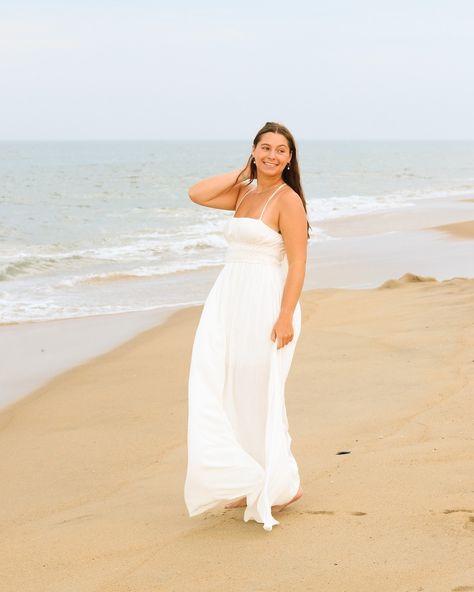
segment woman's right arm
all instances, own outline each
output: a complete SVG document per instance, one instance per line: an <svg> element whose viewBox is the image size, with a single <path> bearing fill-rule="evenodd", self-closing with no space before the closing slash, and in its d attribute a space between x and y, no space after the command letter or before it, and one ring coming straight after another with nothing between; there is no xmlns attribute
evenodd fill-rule
<svg viewBox="0 0 474 592"><path fill-rule="evenodd" d="M206 178L191 186L188 191L188 195L193 202L206 207L228 210L234 210L242 188L247 185L242 183L249 178L249 170L247 166L242 172L242 169L237 169L227 173Z"/></svg>

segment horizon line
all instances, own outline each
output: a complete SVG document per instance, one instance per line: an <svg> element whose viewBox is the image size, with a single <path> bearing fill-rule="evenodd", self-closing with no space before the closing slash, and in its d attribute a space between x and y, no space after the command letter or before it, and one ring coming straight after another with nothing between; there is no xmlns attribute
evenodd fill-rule
<svg viewBox="0 0 474 592"><path fill-rule="evenodd" d="M20 138L12 139L14 138L0 139L0 142L247 142L252 140L248 138ZM296 143L303 142L473 142L474 138L299 138Z"/></svg>

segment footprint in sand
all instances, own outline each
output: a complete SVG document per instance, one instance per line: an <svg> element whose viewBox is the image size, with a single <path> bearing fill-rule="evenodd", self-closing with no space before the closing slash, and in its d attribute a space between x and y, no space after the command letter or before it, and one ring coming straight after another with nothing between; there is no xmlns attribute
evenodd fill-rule
<svg viewBox="0 0 474 592"><path fill-rule="evenodd" d="M57 525L64 524L75 521L81 521L87 519L93 518L96 516L93 514L84 514L86 515L74 516L74 517L62 520L60 522L56 522Z"/></svg>
<svg viewBox="0 0 474 592"><path fill-rule="evenodd" d="M474 590L474 586L469 586L471 585L465 586L461 585L454 588L452 588L451 592L473 592Z"/></svg>
<svg viewBox="0 0 474 592"><path fill-rule="evenodd" d="M442 512L445 514L455 513L460 512L472 514L473 515L469 516L464 524L464 528L474 530L474 511L470 509L447 509ZM474 587L470 589L474 590Z"/></svg>

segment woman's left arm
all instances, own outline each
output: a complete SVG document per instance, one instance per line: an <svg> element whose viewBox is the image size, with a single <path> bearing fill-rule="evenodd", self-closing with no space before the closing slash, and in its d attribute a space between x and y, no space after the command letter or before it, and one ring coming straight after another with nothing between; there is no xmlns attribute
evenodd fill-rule
<svg viewBox="0 0 474 592"><path fill-rule="evenodd" d="M278 338L277 348L283 347L293 339L293 330L292 317L302 291L305 276L307 255L307 217L300 197L295 192L280 195L280 204L279 226L284 240L288 263L288 271L283 292L279 316L273 328L271 338L274 342Z"/></svg>

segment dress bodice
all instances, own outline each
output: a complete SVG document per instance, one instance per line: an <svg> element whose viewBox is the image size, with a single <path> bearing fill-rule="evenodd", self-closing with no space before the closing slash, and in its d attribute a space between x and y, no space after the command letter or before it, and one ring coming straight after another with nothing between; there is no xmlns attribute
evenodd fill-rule
<svg viewBox="0 0 474 592"><path fill-rule="evenodd" d="M231 217L225 224L223 235L228 244L225 260L226 262L237 261L243 261L253 263L267 263L277 265L281 265L285 258L286 254L283 237L278 232L267 225L261 219L245 217Z"/></svg>

